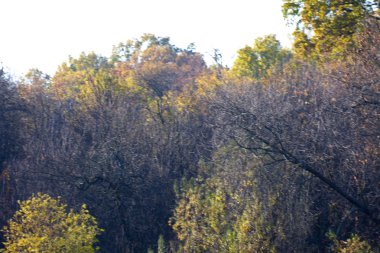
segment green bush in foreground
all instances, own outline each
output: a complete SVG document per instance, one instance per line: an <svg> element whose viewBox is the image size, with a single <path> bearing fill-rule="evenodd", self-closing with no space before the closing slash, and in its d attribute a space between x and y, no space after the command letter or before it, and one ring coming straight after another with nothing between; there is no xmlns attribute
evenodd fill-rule
<svg viewBox="0 0 380 253"><path fill-rule="evenodd" d="M6 241L4 244L5 248L0 252L38 252L89 253L96 252L97 248L92 245L96 242L96 237L102 230L98 228L96 219L91 215L84 204L77 214L72 209L67 213L67 205L61 202L61 198L55 199L50 197L49 195L38 193L37 196L33 196L27 200L23 201L19 201L20 208L9 221L7 226L3 227Z"/></svg>

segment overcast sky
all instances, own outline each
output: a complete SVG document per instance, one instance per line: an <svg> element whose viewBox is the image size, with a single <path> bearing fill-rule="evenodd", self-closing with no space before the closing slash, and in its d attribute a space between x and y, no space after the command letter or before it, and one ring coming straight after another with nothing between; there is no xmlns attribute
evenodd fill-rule
<svg viewBox="0 0 380 253"><path fill-rule="evenodd" d="M8 69L12 74L21 75L31 68L37 68L51 75L55 72L58 65L67 60L69 55L76 57L82 52L88 52L93 51L104 56L109 56L112 50L112 46L129 39L138 38L145 33L151 33L161 37L169 36L173 44L179 47L186 47L190 43L194 42L198 51L207 57L214 49L218 49L222 52L225 64L231 65L238 49L248 45L252 45L256 37L274 33L284 46L291 47L290 39L291 29L287 27L281 12L282 0L107 0L0 0L0 22L1 26L0 51L0 63Z"/></svg>

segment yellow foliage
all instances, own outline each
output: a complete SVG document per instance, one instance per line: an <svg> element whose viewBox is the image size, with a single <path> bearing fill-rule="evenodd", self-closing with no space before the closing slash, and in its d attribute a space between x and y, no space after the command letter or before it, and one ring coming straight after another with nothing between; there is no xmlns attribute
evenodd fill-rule
<svg viewBox="0 0 380 253"><path fill-rule="evenodd" d="M334 244L333 248L333 252L340 253L374 253L374 252L369 244L357 235L352 235L351 238L347 239L346 241L342 240L342 241L336 239L336 236L330 232L329 236L331 240L333 240Z"/></svg>
<svg viewBox="0 0 380 253"><path fill-rule="evenodd" d="M95 237L103 231L97 227L97 223L94 217L90 215L85 205L82 206L78 214L71 209L68 213L66 210L68 206L61 202L60 198L56 199L50 197L49 195L38 193L37 196L33 196L27 200L19 202L20 210L15 213L13 217L4 228L4 233L6 241L4 244L5 248L1 252L11 253L22 252L39 252L86 253L92 253L98 250L92 246L96 241Z"/></svg>

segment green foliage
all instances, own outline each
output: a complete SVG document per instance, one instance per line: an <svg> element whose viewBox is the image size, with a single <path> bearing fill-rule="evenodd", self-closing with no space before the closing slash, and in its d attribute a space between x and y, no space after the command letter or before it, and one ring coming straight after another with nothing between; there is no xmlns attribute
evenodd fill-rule
<svg viewBox="0 0 380 253"><path fill-rule="evenodd" d="M255 80L259 80L269 75L278 67L286 62L290 59L291 55L290 51L282 48L280 42L276 39L275 35L268 35L261 38L257 38L254 43L253 47L248 46L238 51L238 56L232 68L232 72L240 76L254 78Z"/></svg>
<svg viewBox="0 0 380 253"><path fill-rule="evenodd" d="M55 93L56 96L62 99L66 99L69 98L88 105L92 105L96 103L106 103L110 98L113 91L121 91L122 89L118 84L116 77L111 73L112 65L108 63L108 59L93 53L87 54L83 53L77 58L70 57L68 62L63 64L59 67L52 80L51 90Z"/></svg>
<svg viewBox="0 0 380 253"><path fill-rule="evenodd" d="M158 243L157 241L158 248L157 252L160 253L165 253L166 251L165 241L164 238L162 234L160 234L159 236Z"/></svg>
<svg viewBox="0 0 380 253"><path fill-rule="evenodd" d="M331 53L335 56L341 57L346 48L354 46L355 42L354 36L357 31L361 30L364 18L372 17L379 7L380 2L372 0L358 0L348 1L334 0L330 1L322 0L284 0L283 9L284 16L290 22L296 24L296 29L294 33L294 49L297 55L304 57L319 57L326 53Z"/></svg>
<svg viewBox="0 0 380 253"><path fill-rule="evenodd" d="M183 192L178 195L179 199L171 224L182 244L182 251L188 252L274 252L273 239L274 234L278 232L274 225L268 219L271 215L270 211L264 212L265 208L256 199L255 191L257 186L252 171L241 171L249 168L233 167L239 164L250 164L249 158L242 156L244 152L226 147L219 150L214 154L214 161L224 167L201 165L203 173L210 176L207 180L200 177L195 180L184 181L181 188ZM222 156L236 159L234 160L222 160ZM273 206L275 202L268 205ZM232 175L230 170L234 171Z"/></svg>
<svg viewBox="0 0 380 253"><path fill-rule="evenodd" d="M260 204L249 199L243 199L238 192L229 193L224 190L221 182L215 178L206 181L204 185L192 188L187 191L185 197L181 199L175 211L173 228L182 242L184 252L274 252L274 248L271 244L271 235L274 231L272 226L268 224L262 211Z"/></svg>
<svg viewBox="0 0 380 253"><path fill-rule="evenodd" d="M37 69L33 68L35 69L30 69L26 75L25 76L26 79L22 81L24 82L23 83L27 85L31 85L38 86L46 88L49 86L50 82L50 76L42 72L41 70Z"/></svg>
<svg viewBox="0 0 380 253"><path fill-rule="evenodd" d="M101 229L97 228L97 223L94 217L90 215L85 205L83 205L78 214L71 209L68 213L66 210L67 206L59 199L52 198L48 195L39 193L27 200L19 202L20 210L16 212L8 224L4 229L6 241L4 244L5 248L2 252L12 253L21 252L56 252L79 253L87 253L96 252L97 250L93 245L96 241L95 237L101 233Z"/></svg>

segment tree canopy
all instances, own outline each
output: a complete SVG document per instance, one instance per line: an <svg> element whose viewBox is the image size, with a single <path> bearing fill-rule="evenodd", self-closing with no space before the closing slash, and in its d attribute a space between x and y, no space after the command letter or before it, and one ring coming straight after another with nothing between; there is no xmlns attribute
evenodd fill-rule
<svg viewBox="0 0 380 253"><path fill-rule="evenodd" d="M253 47L247 46L239 50L237 58L234 63L231 71L238 75L253 78L259 80L266 77L277 68L286 63L291 57L291 53L289 50L282 48L280 42L276 39L275 35L269 35L257 38L254 43Z"/></svg>
<svg viewBox="0 0 380 253"><path fill-rule="evenodd" d="M380 235L380 148L379 144L380 86L380 24L377 18L378 2L364 1L285 0L284 14L298 24L293 49L284 49L273 34L255 39L253 45L240 49L234 65L230 68L222 64L220 51L214 50L215 65L207 65L203 55L191 44L185 48L176 47L169 38L149 34L118 44L109 58L93 52L67 58L51 78L38 69L33 69L23 78L15 80L0 71L0 223L7 226L0 234L5 252L105 252L109 253L158 252L162 253L209 252L296 252L378 252ZM62 197L56 199L40 192Z"/></svg>
<svg viewBox="0 0 380 253"><path fill-rule="evenodd" d="M322 0L284 0L283 9L284 16L291 23L296 24L296 29L293 34L294 36L294 47L297 54L310 57L312 56L316 57L325 53L331 53L342 56L346 48L354 46L355 42L355 36L363 27L363 23L366 18L378 19L378 14L380 2L375 0L352 0L348 1L334 0L330 1Z"/></svg>

